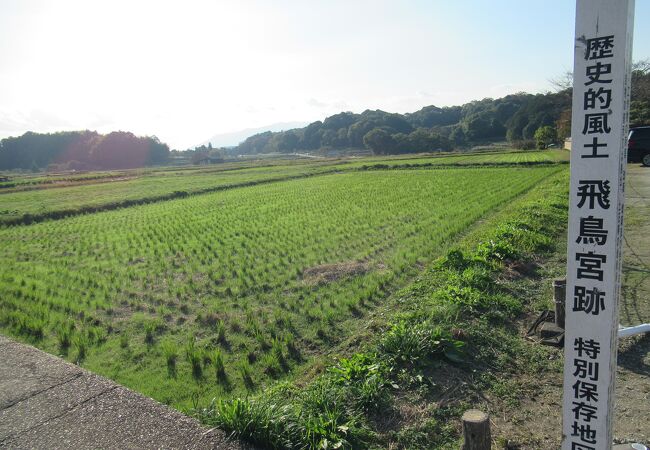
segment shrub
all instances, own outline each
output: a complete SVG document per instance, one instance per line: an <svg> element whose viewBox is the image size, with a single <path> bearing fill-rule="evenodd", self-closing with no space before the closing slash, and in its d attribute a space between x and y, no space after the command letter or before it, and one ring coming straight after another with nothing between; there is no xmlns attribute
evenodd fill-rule
<svg viewBox="0 0 650 450"><path fill-rule="evenodd" d="M537 148L542 149L546 149L549 145L557 142L557 131L555 127L549 126L544 126L537 129L534 134L534 138Z"/></svg>

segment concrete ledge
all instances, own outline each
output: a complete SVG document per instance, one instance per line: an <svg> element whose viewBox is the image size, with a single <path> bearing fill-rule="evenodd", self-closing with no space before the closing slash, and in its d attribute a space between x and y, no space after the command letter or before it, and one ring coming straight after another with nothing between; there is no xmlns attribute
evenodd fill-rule
<svg viewBox="0 0 650 450"><path fill-rule="evenodd" d="M62 448L89 449L214 449L235 450L250 448L228 439L224 433L218 430L208 430L195 420L179 412L108 380L34 348L0 336L0 447L12 449L25 448L45 449Z"/></svg>

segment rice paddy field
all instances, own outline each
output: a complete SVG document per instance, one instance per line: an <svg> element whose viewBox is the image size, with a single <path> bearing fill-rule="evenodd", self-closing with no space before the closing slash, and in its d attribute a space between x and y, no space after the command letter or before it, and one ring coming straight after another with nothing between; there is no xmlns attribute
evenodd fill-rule
<svg viewBox="0 0 650 450"><path fill-rule="evenodd" d="M550 164L568 160L568 152L560 150L521 152L494 152L474 154L446 154L423 157L408 155L385 157L337 159L278 161L257 166L250 162L232 163L207 167L168 168L42 176L13 176L9 182L0 183L0 225L26 223L51 218L57 218L105 209L176 198L188 195L327 173L358 170L415 167L421 166L430 167L525 164Z"/></svg>
<svg viewBox="0 0 650 450"><path fill-rule="evenodd" d="M257 391L279 379L290 379L335 344L352 336L386 296L407 283L466 232L479 226L483 219L532 189L566 171L563 152L534 152L336 161L211 170L171 170L147 173L117 181L84 183L74 186L0 192L0 218L49 211L69 211L131 199L153 197L181 190L193 194L110 210L52 218L37 223L0 227L0 332L33 344L184 411L195 403Z"/></svg>

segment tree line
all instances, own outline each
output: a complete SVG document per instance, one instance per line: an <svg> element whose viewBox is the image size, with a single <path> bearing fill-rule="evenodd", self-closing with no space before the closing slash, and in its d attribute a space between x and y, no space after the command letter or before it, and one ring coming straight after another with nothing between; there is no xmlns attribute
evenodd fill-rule
<svg viewBox="0 0 650 450"><path fill-rule="evenodd" d="M8 170L19 169L36 171L45 169L56 170L98 170L135 168L168 162L169 147L154 136L139 137L129 132L118 131L103 135L91 130L52 133L40 133L28 132L18 137L11 137L0 140L0 170Z"/></svg>
<svg viewBox="0 0 650 450"><path fill-rule="evenodd" d="M561 142L570 135L572 92L569 75L566 80L557 83L558 91L541 94L518 93L497 99L488 98L458 106L445 107L427 106L413 113L402 114L390 113L379 110L367 110L359 114L343 112L312 123L305 127L281 132L265 132L250 137L229 152L238 154L313 152L320 150L370 149L374 154L393 154L441 151L472 146L489 142L507 141L514 147L527 148ZM650 125L650 62L642 61L634 65L632 75L632 89L630 113L630 126Z"/></svg>

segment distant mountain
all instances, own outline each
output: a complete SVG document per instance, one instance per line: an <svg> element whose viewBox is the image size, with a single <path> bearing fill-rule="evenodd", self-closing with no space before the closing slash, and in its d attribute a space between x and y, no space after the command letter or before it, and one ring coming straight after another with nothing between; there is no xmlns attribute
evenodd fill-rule
<svg viewBox="0 0 650 450"><path fill-rule="evenodd" d="M275 132L284 131L292 129L305 127L309 123L305 122L281 122L257 128L249 128L234 132L217 134L197 146L212 144L213 147L229 147L236 146L251 136L268 131Z"/></svg>

